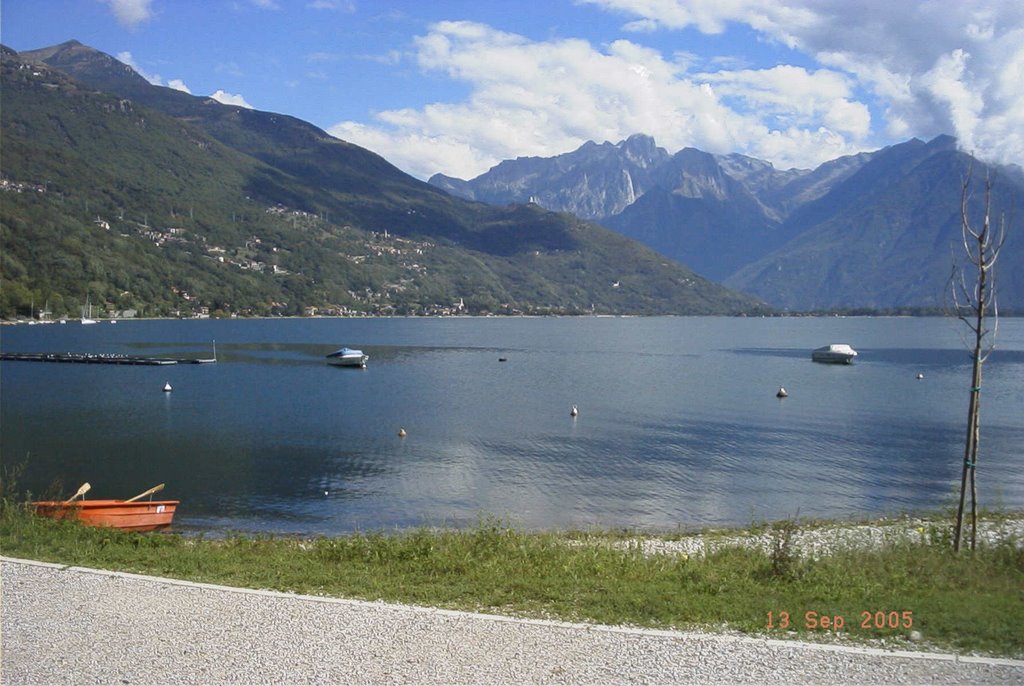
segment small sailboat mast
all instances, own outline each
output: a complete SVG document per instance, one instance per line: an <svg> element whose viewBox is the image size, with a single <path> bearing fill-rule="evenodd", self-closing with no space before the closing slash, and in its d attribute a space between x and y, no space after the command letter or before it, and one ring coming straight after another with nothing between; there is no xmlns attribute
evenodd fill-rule
<svg viewBox="0 0 1024 686"><path fill-rule="evenodd" d="M96 320L92 319L91 302L89 294L87 292L87 300L86 305L87 306L83 307L82 313L81 324L85 325L90 324L97 324ZM88 316L86 316L86 309L88 312Z"/></svg>

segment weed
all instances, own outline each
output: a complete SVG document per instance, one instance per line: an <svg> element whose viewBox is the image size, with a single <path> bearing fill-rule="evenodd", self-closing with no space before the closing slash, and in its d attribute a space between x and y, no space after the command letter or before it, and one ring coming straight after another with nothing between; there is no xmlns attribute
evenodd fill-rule
<svg viewBox="0 0 1024 686"><path fill-rule="evenodd" d="M769 555L771 566L771 576L778 578L789 579L795 575L799 561L798 555L794 549L793 538L798 529L795 519L787 519L777 523L770 529L771 539L771 546Z"/></svg>

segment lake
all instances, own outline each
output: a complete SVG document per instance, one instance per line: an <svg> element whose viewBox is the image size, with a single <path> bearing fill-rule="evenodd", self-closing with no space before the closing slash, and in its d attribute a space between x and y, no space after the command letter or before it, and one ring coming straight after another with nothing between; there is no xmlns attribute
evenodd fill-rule
<svg viewBox="0 0 1024 686"><path fill-rule="evenodd" d="M857 517L950 507L958 492L970 385L970 357L959 320L937 318L578 318L437 318L138 321L1 327L3 352L69 352L210 357L215 340L218 364L159 367L3 362L0 366L0 447L4 467L25 463L19 486L41 494L58 481L69 496L85 480L93 485L89 497L128 497L165 481L164 497L182 500L174 523L179 530L330 534L422 526L470 526L491 515L524 529L600 527L672 530L799 517ZM1024 319L1003 318L983 384L979 493L983 506L1024 509ZM861 353L855 365L812 364L810 350L832 342L849 343ZM328 367L323 356L342 345L362 349L371 356L366 370Z"/></svg>

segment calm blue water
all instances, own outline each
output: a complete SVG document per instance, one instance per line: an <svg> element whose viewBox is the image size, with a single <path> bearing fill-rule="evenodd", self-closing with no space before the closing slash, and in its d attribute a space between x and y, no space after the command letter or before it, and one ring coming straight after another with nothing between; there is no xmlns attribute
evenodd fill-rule
<svg viewBox="0 0 1024 686"><path fill-rule="evenodd" d="M216 340L217 364L143 367L5 362L0 365L0 447L4 465L27 462L20 486L41 492L58 479L68 494L88 480L92 497L126 497L166 481L165 497L181 499L177 528L324 534L425 525L464 526L493 514L523 528L628 527L659 530L790 517L871 515L949 506L958 488L969 387L969 361L958 321L946 319L520 318L419 319L159 321L2 327L0 344L6 352L82 352L209 357ZM1003 319L997 348L985 369L979 487L983 505L1024 508L1024 319ZM809 350L831 342L848 342L862 353L853 367L811 364ZM366 370L327 367L323 355L342 345L361 348L372 357ZM784 401L774 397L779 385L790 391Z"/></svg>

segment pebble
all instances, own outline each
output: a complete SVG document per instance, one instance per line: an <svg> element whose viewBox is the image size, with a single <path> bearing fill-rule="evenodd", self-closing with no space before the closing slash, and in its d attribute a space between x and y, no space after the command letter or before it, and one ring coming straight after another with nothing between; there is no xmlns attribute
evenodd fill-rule
<svg viewBox="0 0 1024 686"><path fill-rule="evenodd" d="M0 665L5 683L250 684L283 683L501 684L510 683L680 683L835 684L858 683L1024 683L1024 662L904 651L895 652L715 633L664 631L511 618L393 604L332 599L230 588L1 558L3 650Z"/></svg>

